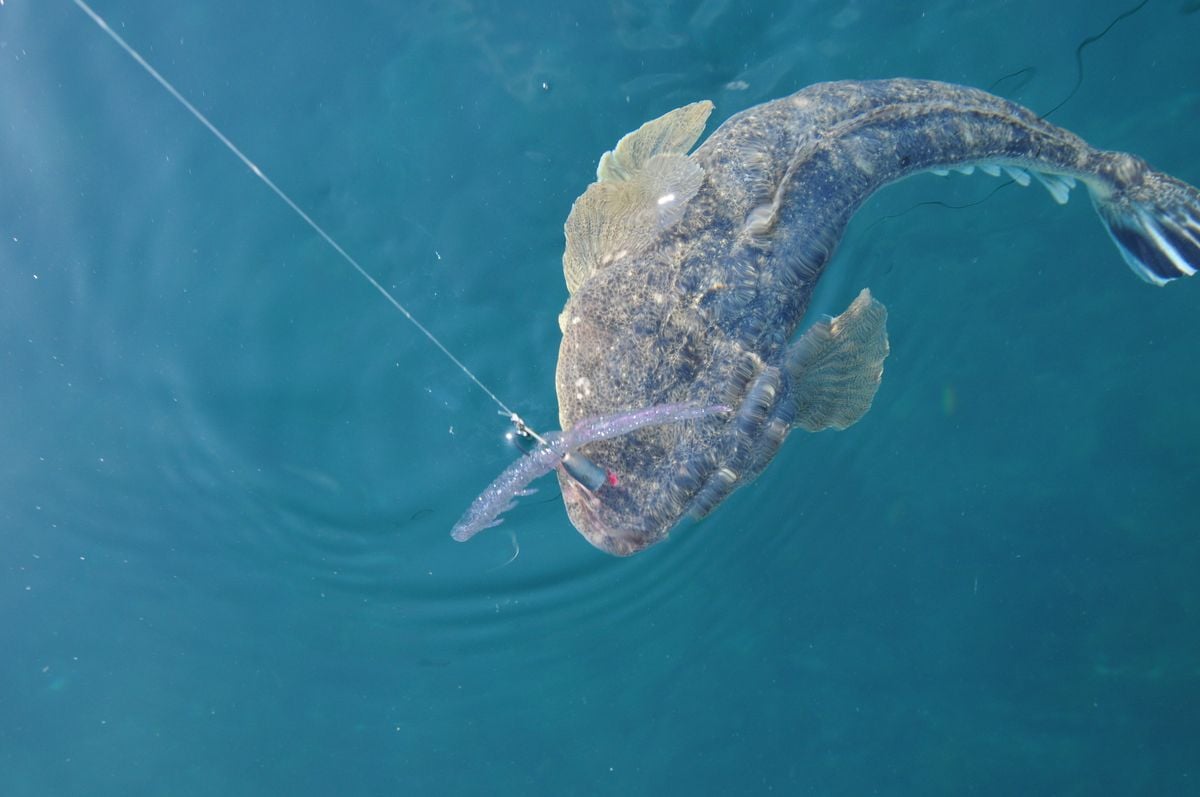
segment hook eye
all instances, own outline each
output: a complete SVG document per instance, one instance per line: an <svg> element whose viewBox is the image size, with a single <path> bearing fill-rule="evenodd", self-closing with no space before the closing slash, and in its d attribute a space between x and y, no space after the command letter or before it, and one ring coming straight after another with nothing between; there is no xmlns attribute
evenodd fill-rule
<svg viewBox="0 0 1200 797"><path fill-rule="evenodd" d="M505 434L506 440L525 455L531 454L534 447L534 442L532 436L527 433L523 433L519 431L510 431Z"/></svg>

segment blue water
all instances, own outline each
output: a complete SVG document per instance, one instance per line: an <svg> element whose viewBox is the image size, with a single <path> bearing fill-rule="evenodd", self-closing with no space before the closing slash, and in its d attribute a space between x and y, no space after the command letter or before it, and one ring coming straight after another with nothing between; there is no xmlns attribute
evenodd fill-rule
<svg viewBox="0 0 1200 797"><path fill-rule="evenodd" d="M999 182L987 177L917 178L876 196L855 220L817 299L818 310L838 313L864 285L889 306L892 353L874 409L850 431L793 436L766 474L688 532L627 561L596 552L570 527L550 481L497 528L461 546L447 532L475 494L515 456L494 405L67 0L6 0L0 21L0 795L549 794L1079 795L1200 793L1200 349L1195 332L1200 281L1152 289L1127 271L1080 193L1060 209L1038 189L1003 188L977 208L947 209L986 198ZM1133 4L1127 1L675 3L342 2L168 3L96 0L96 8L498 393L539 428L553 428L563 220L605 149L644 120L701 97L717 102L716 119L820 80L907 75L982 85L1045 112L1072 91L1076 47ZM1103 147L1130 150L1199 185L1200 13L1185 0L1153 0L1082 51L1083 83L1053 118Z"/></svg>

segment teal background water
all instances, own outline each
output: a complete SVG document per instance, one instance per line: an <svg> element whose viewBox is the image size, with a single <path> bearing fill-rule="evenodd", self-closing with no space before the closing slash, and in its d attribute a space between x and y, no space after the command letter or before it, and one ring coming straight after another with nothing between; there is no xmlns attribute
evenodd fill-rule
<svg viewBox="0 0 1200 797"><path fill-rule="evenodd" d="M515 456L492 404L66 0L8 0L0 9L0 787L3 795L514 794L1200 794L1200 380L1195 329L1200 283L1146 287L1121 263L1082 194L1060 209L1039 189L1002 188L977 208L949 209L985 198L1000 182L988 177L916 178L877 195L855 220L817 297L818 310L837 313L865 285L889 306L893 352L873 410L848 432L793 436L769 470L702 524L628 561L595 552L570 527L549 481L497 528L461 546L447 532L475 494ZM507 401L538 427L553 428L563 219L605 149L644 120L699 97L716 101L716 119L820 80L911 75L982 85L1045 112L1072 91L1076 47L1130 6L1119 2L506 3L260 2L186 4L97 0L96 8ZM1053 118L1102 147L1133 150L1173 174L1200 185L1200 16L1194 3L1154 0L1082 51L1083 84Z"/></svg>

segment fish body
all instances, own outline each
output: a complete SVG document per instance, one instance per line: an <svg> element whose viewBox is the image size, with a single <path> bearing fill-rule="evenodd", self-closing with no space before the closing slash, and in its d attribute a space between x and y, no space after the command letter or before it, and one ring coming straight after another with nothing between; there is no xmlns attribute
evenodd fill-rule
<svg viewBox="0 0 1200 797"><path fill-rule="evenodd" d="M846 428L870 407L887 354L886 311L866 290L837 318L823 319L793 341L815 287L853 213L880 187L918 172L979 168L993 175L1005 170L1023 185L1037 179L1060 202L1082 181L1126 262L1145 280L1159 285L1200 268L1200 192L1152 169L1136 156L1094 149L1077 136L1002 98L971 88L923 80L823 83L734 115L689 155L713 106L702 101L676 110L631 133L601 159L596 182L577 200L567 221L564 271L571 294L559 318L562 335L556 378L561 426L656 405L722 405L731 412L649 427L579 446L580 452L621 478L593 491L559 467L558 475L570 521L595 546L616 555L630 555L663 539L684 516L701 517L766 467L791 429Z"/></svg>

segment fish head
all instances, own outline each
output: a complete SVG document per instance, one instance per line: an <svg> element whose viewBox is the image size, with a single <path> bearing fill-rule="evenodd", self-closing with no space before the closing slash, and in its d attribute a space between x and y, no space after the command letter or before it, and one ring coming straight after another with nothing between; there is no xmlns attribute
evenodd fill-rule
<svg viewBox="0 0 1200 797"><path fill-rule="evenodd" d="M663 540L687 513L706 472L722 457L730 455L732 439L727 419L718 412L701 418L665 417L659 422L603 440L579 431L581 424L674 405L708 406L725 403L715 386L722 378L719 370L703 366L704 326L685 312L673 312L672 302L655 300L668 294L669 286L659 284L663 277L662 261L647 262L627 274L615 269L597 274L570 298L559 321L562 333L556 377L559 418L564 434L578 437L572 447L612 477L592 490L560 466L558 476L569 520L592 545L614 555L629 556Z"/></svg>

